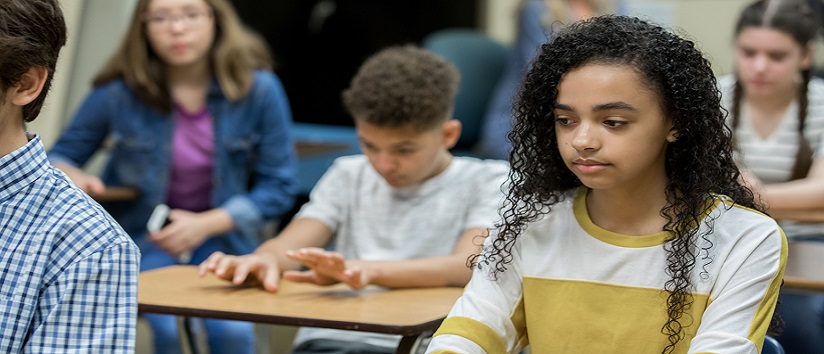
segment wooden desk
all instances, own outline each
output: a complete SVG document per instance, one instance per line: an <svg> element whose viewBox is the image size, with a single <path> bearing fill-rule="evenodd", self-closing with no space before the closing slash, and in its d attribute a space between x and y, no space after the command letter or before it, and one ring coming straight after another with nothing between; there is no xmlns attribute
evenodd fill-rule
<svg viewBox="0 0 824 354"><path fill-rule="evenodd" d="M790 241L788 245L788 258L785 272L783 288L793 291L809 291L824 292L824 242L802 241Z"/></svg>
<svg viewBox="0 0 824 354"><path fill-rule="evenodd" d="M257 287L234 286L211 275L200 279L195 266L173 266L140 273L138 287L138 312L169 314L183 316L238 320L263 323L351 330L400 335L403 337L396 353L409 353L418 337L436 330L462 292L462 288L432 288L387 290L374 288L357 291L343 285L326 287L282 281L279 292L274 294Z"/></svg>
<svg viewBox="0 0 824 354"><path fill-rule="evenodd" d="M350 150L350 144L330 142L329 143L306 141L296 141L295 144L296 153L299 159L301 159L319 155L330 154L335 154L348 151Z"/></svg>
<svg viewBox="0 0 824 354"><path fill-rule="evenodd" d="M106 187L103 193L88 193L92 198L99 202L129 201L137 198L139 193L136 188L128 187Z"/></svg>
<svg viewBox="0 0 824 354"><path fill-rule="evenodd" d="M792 220L804 222L811 222L824 223L824 208L820 209L806 209L788 210L780 212L771 212L770 215L777 220L782 219Z"/></svg>

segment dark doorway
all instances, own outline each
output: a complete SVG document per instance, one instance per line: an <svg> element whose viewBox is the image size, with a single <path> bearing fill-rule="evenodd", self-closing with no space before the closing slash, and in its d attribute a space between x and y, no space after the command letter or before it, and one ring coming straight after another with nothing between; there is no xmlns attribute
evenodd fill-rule
<svg viewBox="0 0 824 354"><path fill-rule="evenodd" d="M339 96L360 64L367 56L388 45L410 43L419 44L423 37L437 29L452 27L476 28L480 0L276 0L272 1L250 0L232 0L240 15L247 24L265 37L272 49L276 62L276 71L282 80L290 100L295 121L300 122L342 125L353 125L351 119L341 107Z"/></svg>

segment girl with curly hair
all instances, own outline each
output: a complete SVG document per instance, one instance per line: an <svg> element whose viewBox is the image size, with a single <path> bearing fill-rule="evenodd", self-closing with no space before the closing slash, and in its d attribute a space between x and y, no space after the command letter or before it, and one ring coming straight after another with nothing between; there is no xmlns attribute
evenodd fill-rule
<svg viewBox="0 0 824 354"><path fill-rule="evenodd" d="M786 240L776 222L762 213L750 190L739 183L740 174L734 162L730 130L726 127L714 76L710 64L693 43L662 28L632 17L600 16L563 29L551 43L544 44L525 79L516 105L508 193L501 211L502 220L485 243L483 252L474 260L474 277L429 346L429 353L467 352L516 353L529 344L533 352L712 353L758 353L772 319L786 258Z"/></svg>
<svg viewBox="0 0 824 354"><path fill-rule="evenodd" d="M818 30L818 23L806 3L799 0L760 0L753 2L743 10L735 28L735 74L718 79L722 96L722 105L731 111L726 123L732 127L740 155L738 162L744 172L744 180L758 195L771 215L777 218L790 241L790 248L821 245L824 240L824 224L803 216L808 210L824 209L824 80L812 77L813 44ZM824 295L783 293L781 297L781 313L785 321L785 331L778 339L789 353L824 353Z"/></svg>

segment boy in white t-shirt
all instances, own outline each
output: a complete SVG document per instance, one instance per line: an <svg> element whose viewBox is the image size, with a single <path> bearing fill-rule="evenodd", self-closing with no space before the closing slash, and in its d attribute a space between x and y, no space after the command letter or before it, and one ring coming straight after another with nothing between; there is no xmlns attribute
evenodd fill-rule
<svg viewBox="0 0 824 354"><path fill-rule="evenodd" d="M215 253L200 265L201 276L209 272L237 284L250 280L259 281L267 291L277 292L279 279L328 285L344 282L357 289L370 285L397 287L465 286L472 274L466 265L468 257L480 251L481 237L498 220L497 209L502 198L501 187L509 170L505 162L452 156L449 150L459 140L461 123L451 118L460 75L454 66L438 56L413 46L387 48L370 57L361 67L342 97L345 105L354 119L363 154L338 159L310 193L310 200L278 236L262 245L251 255L235 256ZM295 353L393 353L400 337L322 329L301 329L296 342ZM322 249L332 241L335 252ZM298 270L303 265L309 270Z"/></svg>

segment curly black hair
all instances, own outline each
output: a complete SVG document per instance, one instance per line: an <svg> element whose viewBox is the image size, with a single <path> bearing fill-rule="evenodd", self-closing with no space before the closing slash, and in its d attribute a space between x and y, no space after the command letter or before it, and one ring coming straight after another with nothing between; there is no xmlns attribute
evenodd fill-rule
<svg viewBox="0 0 824 354"><path fill-rule="evenodd" d="M451 116L458 87L460 75L456 67L445 59L425 49L411 45L387 47L373 55L364 62L352 80L350 86L342 94L343 102L347 110L353 117L381 127L397 128L409 125L421 130L432 128L444 122Z"/></svg>
<svg viewBox="0 0 824 354"><path fill-rule="evenodd" d="M701 258L698 272L710 263L709 248L695 249L699 239L712 246L712 231L699 234L699 228L687 226L707 223L710 231L713 220L704 219L713 204L707 202L725 195L740 205L760 210L751 191L738 182L740 172L734 163L730 129L725 125L725 118L711 65L693 43L663 28L636 18L607 15L580 22L560 31L551 42L543 45L524 80L515 107L514 127L508 136L513 145L510 157L509 189L501 213L502 219L496 236L482 254L472 260L477 267L488 267L492 277L505 270L512 261L512 247L529 223L547 213L571 190L582 186L582 182L566 166L559 152L555 131L555 116L553 110L557 100L559 83L566 73L589 64L621 65L633 69L652 92L656 93L665 116L671 117L678 139L667 147L665 168L668 181L665 192L668 204L660 211L667 222L663 229L670 234L664 246L667 256L667 273L670 277L663 289L667 294L668 319L661 331L668 336L669 343L661 352L670 353L684 336L681 320L693 300L691 293L693 286L690 276Z"/></svg>

